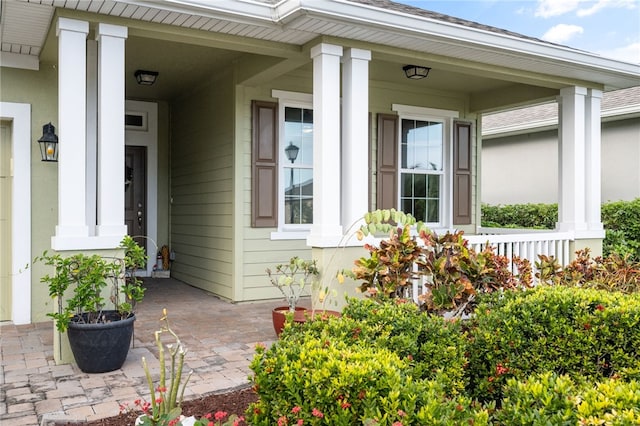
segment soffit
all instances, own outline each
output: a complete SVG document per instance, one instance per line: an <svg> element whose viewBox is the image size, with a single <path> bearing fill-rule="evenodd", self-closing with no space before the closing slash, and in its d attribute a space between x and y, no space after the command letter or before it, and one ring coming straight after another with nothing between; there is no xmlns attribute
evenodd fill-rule
<svg viewBox="0 0 640 426"><path fill-rule="evenodd" d="M10 2L2 2L2 51L30 55L39 55L55 7L89 12L184 28L302 46L319 37L329 37L372 45L375 54L375 45L412 52L423 58L434 57L448 58L449 62L459 60L461 68L464 63L481 64L496 69L495 75L487 67L484 71L488 77L498 77L506 70L513 74L519 73L557 78L556 86L572 80L610 89L637 85L640 78L640 66L627 64L490 27L382 0L289 0L273 4L269 1L193 0L169 0L162 2L134 0L17 0ZM538 78L542 85L546 78Z"/></svg>

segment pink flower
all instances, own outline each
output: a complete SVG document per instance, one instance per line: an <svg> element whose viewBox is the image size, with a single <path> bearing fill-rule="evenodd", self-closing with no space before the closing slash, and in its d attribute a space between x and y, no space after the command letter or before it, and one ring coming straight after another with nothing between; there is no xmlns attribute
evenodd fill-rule
<svg viewBox="0 0 640 426"><path fill-rule="evenodd" d="M293 414L297 414L301 411L301 407L299 406L294 406L291 410L291 411Z"/></svg>
<svg viewBox="0 0 640 426"><path fill-rule="evenodd" d="M302 426L304 424L304 420L303 419L299 419L297 422L297 424L298 426Z"/></svg>
<svg viewBox="0 0 640 426"><path fill-rule="evenodd" d="M278 419L277 424L279 426L284 426L288 424L287 419L285 416L282 416Z"/></svg>
<svg viewBox="0 0 640 426"><path fill-rule="evenodd" d="M404 417L407 415L406 412L405 412L402 410L398 410L397 414L399 415L397 416Z"/></svg>
<svg viewBox="0 0 640 426"><path fill-rule="evenodd" d="M342 410L343 409L347 409L351 407L351 404L347 402L343 402L341 405Z"/></svg>
<svg viewBox="0 0 640 426"><path fill-rule="evenodd" d="M403 426L402 422L398 421L397 421L393 423L392 426Z"/></svg>
<svg viewBox="0 0 640 426"><path fill-rule="evenodd" d="M227 412L223 411L219 411L214 414L215 420L220 421L226 417L227 416Z"/></svg>
<svg viewBox="0 0 640 426"><path fill-rule="evenodd" d="M312 413L313 416L319 418L323 418L324 416L325 415L316 408L313 408Z"/></svg>

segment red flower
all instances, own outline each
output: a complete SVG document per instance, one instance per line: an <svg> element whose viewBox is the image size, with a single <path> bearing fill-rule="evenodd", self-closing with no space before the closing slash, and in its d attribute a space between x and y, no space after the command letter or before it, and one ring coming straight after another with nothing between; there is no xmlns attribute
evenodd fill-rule
<svg viewBox="0 0 640 426"><path fill-rule="evenodd" d="M291 411L293 414L297 414L301 411L301 407L299 406L294 406L291 410Z"/></svg>
<svg viewBox="0 0 640 426"><path fill-rule="evenodd" d="M167 390L167 388L166 387L158 386L158 389L157 387L156 391L161 392L166 392Z"/></svg>
<svg viewBox="0 0 640 426"><path fill-rule="evenodd" d="M351 404L347 402L343 402L341 405L342 410L343 409L347 409L351 407Z"/></svg>
<svg viewBox="0 0 640 426"><path fill-rule="evenodd" d="M215 420L220 421L226 417L227 416L227 412L223 411L219 411L215 413Z"/></svg>
<svg viewBox="0 0 640 426"><path fill-rule="evenodd" d="M316 408L313 408L312 413L313 416L319 418L323 418L324 416L325 415Z"/></svg>
<svg viewBox="0 0 640 426"><path fill-rule="evenodd" d="M160 397L155 400L156 404L161 404L163 402L163 398L161 397Z"/></svg>
<svg viewBox="0 0 640 426"><path fill-rule="evenodd" d="M587 330L588 330L592 327L591 326L589 323L585 323L584 325L584 329Z"/></svg>
<svg viewBox="0 0 640 426"><path fill-rule="evenodd" d="M597 310L600 311L604 311L605 309L603 305L599 304L596 307Z"/></svg>

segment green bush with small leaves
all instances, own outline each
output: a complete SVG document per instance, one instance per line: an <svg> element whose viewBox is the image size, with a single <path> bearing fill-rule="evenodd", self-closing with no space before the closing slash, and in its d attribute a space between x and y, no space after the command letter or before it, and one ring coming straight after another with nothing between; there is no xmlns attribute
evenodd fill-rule
<svg viewBox="0 0 640 426"><path fill-rule="evenodd" d="M576 380L588 379L594 381L618 374L632 377L637 373L640 356L640 294L626 294L585 289L541 286L519 294L507 292L502 295L486 295L477 309L470 334L469 355L469 392L472 397L485 401L500 401L504 385L509 378L524 379L534 373L553 372L567 375Z"/></svg>
<svg viewBox="0 0 640 426"><path fill-rule="evenodd" d="M601 205L601 218L606 234L603 244L603 256L614 254L622 257L629 256L631 260L640 261L640 197L630 201L624 201L606 202ZM554 229L558 220L558 204L542 204L482 205L482 226L490 227L549 229Z"/></svg>
<svg viewBox="0 0 640 426"><path fill-rule="evenodd" d="M510 425L552 425L556 426L593 425L631 426L640 424L640 382L636 381L625 382L619 379L606 379L594 384L578 384L568 376L548 372L531 376L522 382L512 378L507 381L501 409L496 412L495 419L499 424Z"/></svg>

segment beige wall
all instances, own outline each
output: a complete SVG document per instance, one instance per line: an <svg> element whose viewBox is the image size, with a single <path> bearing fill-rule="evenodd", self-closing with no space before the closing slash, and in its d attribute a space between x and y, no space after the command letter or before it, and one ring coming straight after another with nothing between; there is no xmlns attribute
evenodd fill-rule
<svg viewBox="0 0 640 426"><path fill-rule="evenodd" d="M482 143L482 170L481 174L482 190L482 202L494 205L500 204L529 203L558 203L558 154L557 129L527 134L486 139ZM640 122L639 118L602 123L602 201L629 200L640 197Z"/></svg>

